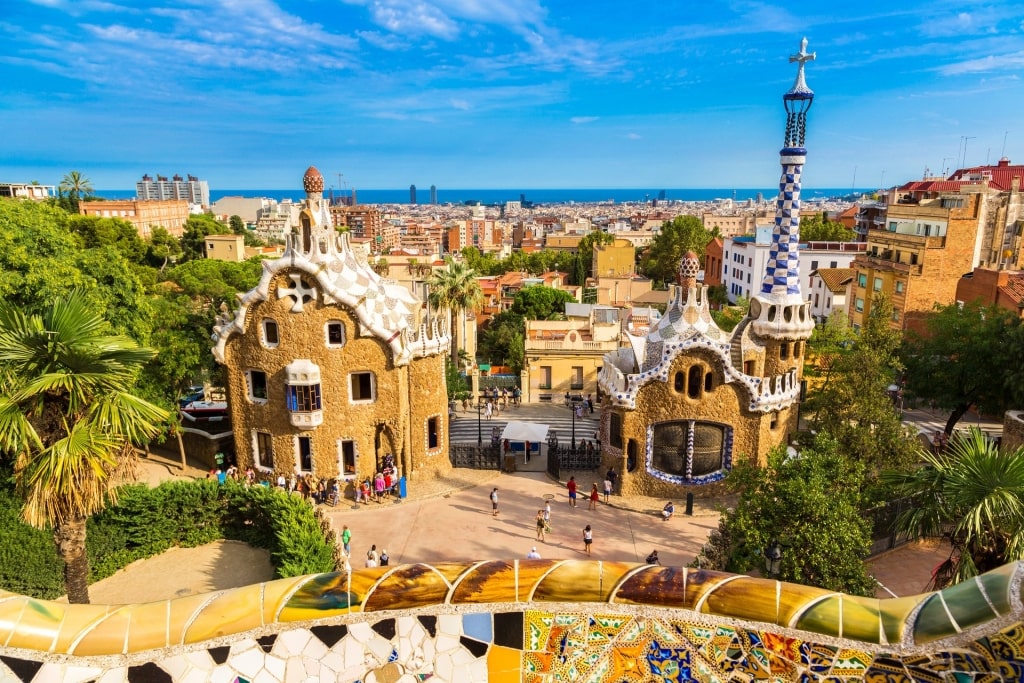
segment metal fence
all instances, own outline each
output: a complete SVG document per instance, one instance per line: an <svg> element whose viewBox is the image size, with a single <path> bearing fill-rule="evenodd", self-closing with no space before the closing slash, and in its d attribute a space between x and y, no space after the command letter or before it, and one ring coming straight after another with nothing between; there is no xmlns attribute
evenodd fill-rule
<svg viewBox="0 0 1024 683"><path fill-rule="evenodd" d="M488 445L478 446L474 444L449 444L449 455L453 467L476 469L490 469L497 470L501 468L501 455L500 448L495 445Z"/></svg>
<svg viewBox="0 0 1024 683"><path fill-rule="evenodd" d="M587 470L591 471L598 470L601 465L601 455L599 450L588 451L583 448L560 447L556 442L549 441L547 456L547 472L558 481L561 470L574 471Z"/></svg>
<svg viewBox="0 0 1024 683"><path fill-rule="evenodd" d="M904 497L864 511L863 516L871 523L872 532L869 556L873 556L895 548L912 540L912 537L902 534L897 534L894 530L894 523L899 514L913 505L913 499Z"/></svg>

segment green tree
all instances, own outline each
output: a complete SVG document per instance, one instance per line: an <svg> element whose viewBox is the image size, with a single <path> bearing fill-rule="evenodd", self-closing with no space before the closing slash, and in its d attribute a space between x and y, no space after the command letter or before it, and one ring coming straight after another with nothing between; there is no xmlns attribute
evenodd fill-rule
<svg viewBox="0 0 1024 683"><path fill-rule="evenodd" d="M452 351L452 362L458 365L458 350L466 347L466 312L477 311L482 307L484 297L475 271L465 263L457 262L446 258L447 269L433 271L429 281L429 302L436 309L446 311L450 318L453 337Z"/></svg>
<svg viewBox="0 0 1024 683"><path fill-rule="evenodd" d="M813 414L812 423L817 431L827 433L835 439L843 456L866 466L866 479L872 490L869 495L874 499L884 494L876 488L879 473L884 469L905 469L915 460L916 442L903 424L888 392L888 387L897 381L902 367L897 353L901 342L901 334L889 326L892 308L886 297L877 297L863 326L846 351L834 358L829 375L820 389L810 395L807 408Z"/></svg>
<svg viewBox="0 0 1024 683"><path fill-rule="evenodd" d="M855 240L856 236L855 232L841 223L829 220L825 212L808 217L802 217L800 223L800 242L823 241L837 241L842 242Z"/></svg>
<svg viewBox="0 0 1024 683"><path fill-rule="evenodd" d="M182 254L181 242L162 227L158 226L152 230L150 239L147 244L146 259L151 266L158 267L160 272L164 271L170 261L176 261Z"/></svg>
<svg viewBox="0 0 1024 683"><path fill-rule="evenodd" d="M22 513L26 522L39 528L52 528L56 547L65 564L65 582L70 603L88 603L88 560L85 543L87 518L103 509L115 491L119 473L131 459L132 445L152 437L166 412L128 392L137 370L153 353L125 337L112 335L106 322L82 295L74 293L53 303L43 315L28 315L7 303L0 303L0 363L3 385L0 395L0 451L14 457L16 486L26 502Z"/></svg>
<svg viewBox="0 0 1024 683"><path fill-rule="evenodd" d="M807 345L807 353L805 357L804 377L817 383L829 383L837 361L853 348L856 338L845 314L836 310L824 323L816 326ZM814 394L804 407L815 411Z"/></svg>
<svg viewBox="0 0 1024 683"><path fill-rule="evenodd" d="M231 215L229 219L229 225L230 229L233 234L245 234L247 231L244 221L239 215Z"/></svg>
<svg viewBox="0 0 1024 683"><path fill-rule="evenodd" d="M525 325L523 316L508 309L493 316L481 336L479 345L481 357L498 360L502 364L510 366L516 375L522 370L525 347Z"/></svg>
<svg viewBox="0 0 1024 683"><path fill-rule="evenodd" d="M205 238L210 235L219 234L230 234L230 228L217 220L210 214L191 215L186 221L183 231L183 235L181 244L183 253L182 260L186 261L204 258L205 252Z"/></svg>
<svg viewBox="0 0 1024 683"><path fill-rule="evenodd" d="M79 202L92 196L94 191L91 181L79 171L72 170L63 177L58 186L59 197L64 200L62 203L69 212L76 214L79 212Z"/></svg>
<svg viewBox="0 0 1024 683"><path fill-rule="evenodd" d="M550 320L564 318L566 303L575 303L575 299L570 293L560 289L543 285L532 285L521 288L516 294L509 310L525 319L532 320Z"/></svg>
<svg viewBox="0 0 1024 683"><path fill-rule="evenodd" d="M139 236L135 226L119 218L105 218L94 216L79 216L70 216L68 223L68 229L73 233L79 236L82 247L87 249L110 246L116 248L128 261L142 264L146 250L145 244Z"/></svg>
<svg viewBox="0 0 1024 683"><path fill-rule="evenodd" d="M687 251L693 251L699 258L703 258L706 246L711 239L711 231L707 230L699 218L687 215L677 217L671 221L665 222L660 231L642 257L641 262L644 274L662 283L674 282L680 262Z"/></svg>
<svg viewBox="0 0 1024 683"><path fill-rule="evenodd" d="M579 241L577 248L577 262L580 265L574 267L574 275L578 275L576 268L582 269L583 273L583 279L572 283L579 286L585 285L585 278L594 275L592 271L593 255L595 247L601 245L609 245L614 244L615 239L614 235L600 230L592 230Z"/></svg>
<svg viewBox="0 0 1024 683"><path fill-rule="evenodd" d="M837 444L826 437L819 437L812 446L806 447L796 456L787 456L784 446L772 451L764 468L745 462L730 473L728 480L739 495L736 507L722 515L728 542L728 571L741 572L764 568L764 550L774 541L780 542L784 549L779 579L864 596L873 595L874 582L867 573L863 561L867 557L870 544L870 527L859 511L864 467L842 456Z"/></svg>
<svg viewBox="0 0 1024 683"><path fill-rule="evenodd" d="M1004 381L1007 374L1019 376L1024 368L1024 356L1019 354L1013 341L1022 321L1004 308L993 306L983 306L972 303L961 306L956 303L937 307L926 319L926 331L922 334L909 331L900 355L907 369L907 389L912 396L929 400L950 412L944 431L949 436L957 423L972 406L985 413L1000 414L1009 407L1014 398L1014 387Z"/></svg>
<svg viewBox="0 0 1024 683"><path fill-rule="evenodd" d="M450 400L460 401L470 396L469 386L464 375L461 373L459 365L453 362L449 359L445 359L445 371L447 395Z"/></svg>
<svg viewBox="0 0 1024 683"><path fill-rule="evenodd" d="M913 497L915 503L901 513L896 522L896 530L913 538L945 537L952 545L951 557L935 573L936 589L961 582L1010 562L1024 560L1024 446L1004 453L978 429L972 427L967 434L955 436L941 455L920 451L924 466L905 473L887 472L885 478L898 494Z"/></svg>

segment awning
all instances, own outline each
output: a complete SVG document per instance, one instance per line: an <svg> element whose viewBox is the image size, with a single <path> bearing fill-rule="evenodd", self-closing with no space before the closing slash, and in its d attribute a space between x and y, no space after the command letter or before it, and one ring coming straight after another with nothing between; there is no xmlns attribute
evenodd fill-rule
<svg viewBox="0 0 1024 683"><path fill-rule="evenodd" d="M532 443L543 443L546 438L549 426L545 424L521 422L517 422L513 421L508 423L505 427L501 437L510 441L529 441Z"/></svg>

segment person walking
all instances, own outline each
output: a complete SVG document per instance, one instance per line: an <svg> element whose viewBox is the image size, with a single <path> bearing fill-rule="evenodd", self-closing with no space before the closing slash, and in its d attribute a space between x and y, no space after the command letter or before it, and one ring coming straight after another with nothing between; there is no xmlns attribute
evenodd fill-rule
<svg viewBox="0 0 1024 683"><path fill-rule="evenodd" d="M597 504L599 500L599 493L597 483L593 483L591 492L590 492L588 509L592 510L596 509Z"/></svg>
<svg viewBox="0 0 1024 683"><path fill-rule="evenodd" d="M537 511L537 515L535 521L537 541L538 540L545 542L546 536L546 523L544 517L544 510L541 509Z"/></svg>
<svg viewBox="0 0 1024 683"><path fill-rule="evenodd" d="M485 419L490 420L492 419L492 415L493 409L491 403L487 402L484 408L484 415Z"/></svg>
<svg viewBox="0 0 1024 683"><path fill-rule="evenodd" d="M550 527L551 505L550 500L545 500L544 516L544 520L547 527Z"/></svg>
<svg viewBox="0 0 1024 683"><path fill-rule="evenodd" d="M343 526L343 531L341 535L341 538L345 555L348 556L350 555L350 550L351 532L347 524Z"/></svg>
<svg viewBox="0 0 1024 683"><path fill-rule="evenodd" d="M490 494L490 499L492 506L492 517L496 517L499 513L498 506L498 488L495 486Z"/></svg>
<svg viewBox="0 0 1024 683"><path fill-rule="evenodd" d="M568 493L570 501L570 507L574 508L576 507L577 489L577 485L574 476L571 476L567 484Z"/></svg>
<svg viewBox="0 0 1024 683"><path fill-rule="evenodd" d="M594 404L592 396L592 394L588 394L587 397L587 402L590 414L593 415L594 411Z"/></svg>
<svg viewBox="0 0 1024 683"><path fill-rule="evenodd" d="M606 504L609 503L609 499L612 491L612 483L610 479L606 478L603 483L604 493L604 501Z"/></svg>
<svg viewBox="0 0 1024 683"><path fill-rule="evenodd" d="M611 482L612 488L613 493L615 488L617 478L617 474L614 468L615 467L611 467L606 474L606 478Z"/></svg>
<svg viewBox="0 0 1024 683"><path fill-rule="evenodd" d="M378 555L376 550L376 546L377 545L373 544L370 549L367 553L365 564L365 568L373 568L378 566Z"/></svg>
<svg viewBox="0 0 1024 683"><path fill-rule="evenodd" d="M389 565L389 557L387 553L386 549L382 549L379 559L379 566L383 567Z"/></svg>
<svg viewBox="0 0 1024 683"><path fill-rule="evenodd" d="M377 472L374 481L374 489L376 502L381 503L383 498L385 486L384 476L382 472Z"/></svg>
<svg viewBox="0 0 1024 683"><path fill-rule="evenodd" d="M541 557L537 550L536 546L532 547L530 552L526 555L526 559L541 559Z"/></svg>
<svg viewBox="0 0 1024 683"><path fill-rule="evenodd" d="M584 527L583 533L583 538L585 549L585 551L588 556L591 555L591 548L593 537L593 533L590 525L589 524Z"/></svg>

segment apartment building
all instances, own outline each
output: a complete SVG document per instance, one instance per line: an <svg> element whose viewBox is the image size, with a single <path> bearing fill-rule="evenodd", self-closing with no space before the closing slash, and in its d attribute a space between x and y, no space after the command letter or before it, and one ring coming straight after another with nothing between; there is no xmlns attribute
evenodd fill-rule
<svg viewBox="0 0 1024 683"><path fill-rule="evenodd" d="M207 209L211 206L209 185L207 181L200 180L195 176L189 175L185 178L176 174L170 180L165 176L157 175L155 179L147 174L135 185L138 200L184 200L191 204L200 205L203 209Z"/></svg>
<svg viewBox="0 0 1024 683"><path fill-rule="evenodd" d="M119 218L133 224L142 238L147 239L151 236L153 227L162 227L175 237L182 237L185 223L190 215L189 203L185 200L134 200L82 201L79 205L79 214L107 218Z"/></svg>

